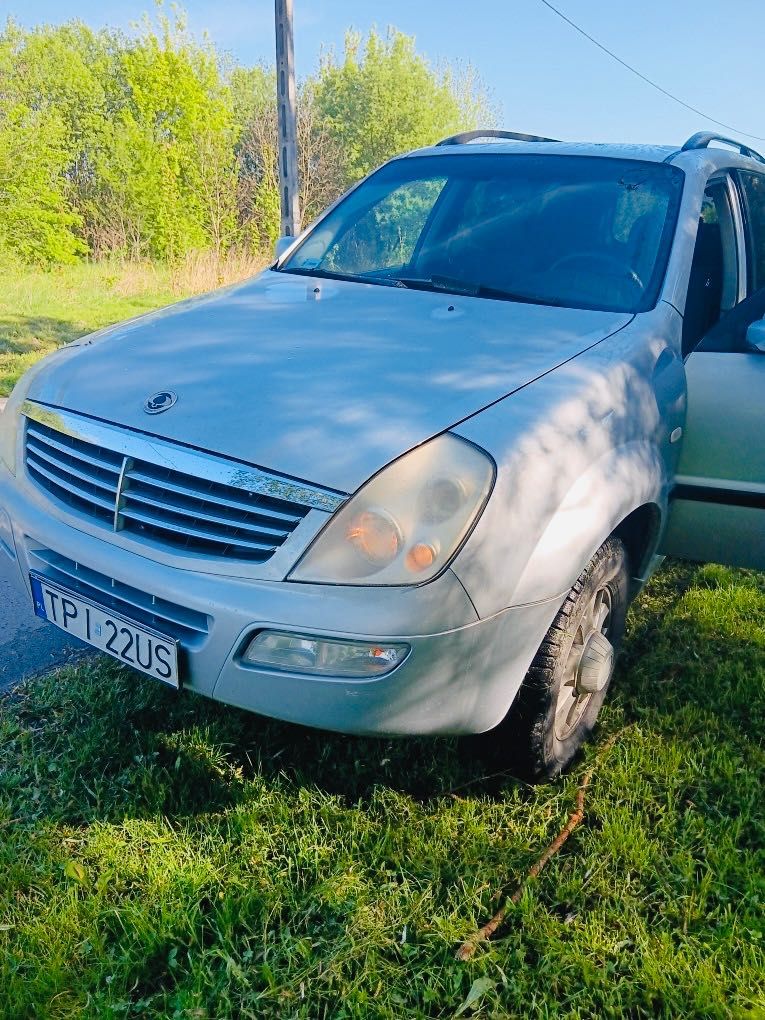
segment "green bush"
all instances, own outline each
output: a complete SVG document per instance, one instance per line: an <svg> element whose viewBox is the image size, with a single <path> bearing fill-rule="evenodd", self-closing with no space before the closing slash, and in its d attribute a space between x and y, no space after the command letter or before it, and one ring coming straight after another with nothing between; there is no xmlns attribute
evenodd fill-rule
<svg viewBox="0 0 765 1020"><path fill-rule="evenodd" d="M280 229L274 76L270 67L231 67L209 42L198 42L188 32L182 15L165 16L161 10L155 21L145 17L132 36L113 30L94 32L78 21L26 30L9 20L0 38L0 252L22 263L47 265L70 262L83 255L179 261L191 251L267 250ZM303 207L309 220L350 183L395 152L434 141L441 134L474 124L487 105L472 76L433 68L415 51L414 40L392 29L384 39L373 31L365 42L349 33L343 64L327 57L315 77L301 83L298 122Z"/></svg>

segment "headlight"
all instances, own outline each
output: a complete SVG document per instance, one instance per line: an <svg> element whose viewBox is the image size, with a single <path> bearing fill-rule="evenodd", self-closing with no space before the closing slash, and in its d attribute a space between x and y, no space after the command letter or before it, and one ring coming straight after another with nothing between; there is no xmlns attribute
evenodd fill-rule
<svg viewBox="0 0 765 1020"><path fill-rule="evenodd" d="M366 585L408 585L426 582L445 568L452 559L485 506L494 481L495 467L490 457L469 442L447 433L409 452L376 475L340 508L315 540L291 574L289 579L307 582Z"/></svg>
<svg viewBox="0 0 765 1020"><path fill-rule="evenodd" d="M16 449L19 418L19 411L28 388L20 381L11 395L5 408L0 415L0 460L5 464L12 474L15 474L16 466Z"/></svg>

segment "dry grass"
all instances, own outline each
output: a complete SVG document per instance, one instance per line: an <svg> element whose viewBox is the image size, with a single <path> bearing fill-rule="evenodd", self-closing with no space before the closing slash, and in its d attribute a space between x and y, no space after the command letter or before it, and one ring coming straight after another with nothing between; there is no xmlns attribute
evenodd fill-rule
<svg viewBox="0 0 765 1020"><path fill-rule="evenodd" d="M150 262L127 262L114 264L109 275L109 281L114 294L123 298L133 298L165 289L167 285L167 273L166 269Z"/></svg>
<svg viewBox="0 0 765 1020"><path fill-rule="evenodd" d="M172 292L180 297L202 293L238 282L258 273L269 263L264 256L234 251L223 254L207 251L190 252L178 263L170 269L150 262L138 262L128 261L112 264L109 276L114 294L120 297L130 298L160 291L169 284Z"/></svg>
<svg viewBox="0 0 765 1020"><path fill-rule="evenodd" d="M214 252L192 252L172 271L171 280L173 290L180 295L198 294L241 281L261 271L270 260L261 255L239 252L231 252L221 255Z"/></svg>

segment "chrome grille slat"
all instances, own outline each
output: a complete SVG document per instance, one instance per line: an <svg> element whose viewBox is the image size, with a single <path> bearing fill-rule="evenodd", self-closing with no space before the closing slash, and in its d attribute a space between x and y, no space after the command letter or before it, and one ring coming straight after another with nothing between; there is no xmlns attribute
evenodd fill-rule
<svg viewBox="0 0 765 1020"><path fill-rule="evenodd" d="M162 493L167 491L192 499L203 499L202 490L185 487L174 482L153 477L142 470L135 468L129 472L129 479L159 489ZM254 494L252 501L227 495L219 497L221 504L233 510L239 510L250 513L258 512L258 504L255 500L264 499ZM305 514L300 512L292 514L269 507L264 515L295 528ZM200 479L198 484L205 485L204 479ZM211 488L217 484L209 482ZM305 509L295 504L300 510Z"/></svg>
<svg viewBox="0 0 765 1020"><path fill-rule="evenodd" d="M228 536L193 526L183 525L183 533L193 538L216 541L240 548L267 551L272 549L272 545L267 542L259 542L231 532ZM155 514L125 506L120 511L122 517L127 518L162 529L171 529L174 525L174 521L165 519Z"/></svg>
<svg viewBox="0 0 765 1020"><path fill-rule="evenodd" d="M226 557L262 563L270 559L310 511L310 506L283 496L281 491L271 494L228 483L240 473L237 463L218 461L228 469L206 478L88 442L45 422L28 417L26 431L26 463L30 478L57 500L114 531L131 534L157 547L216 558ZM200 474L205 475L203 459Z"/></svg>
<svg viewBox="0 0 765 1020"><path fill-rule="evenodd" d="M117 478L113 479L111 484L95 475L90 475L71 465L66 466L67 473L80 480L113 494L116 488ZM33 453L35 460L42 460L56 472L61 470L62 466L60 461L56 460L55 456L39 448L37 443L27 444L27 456Z"/></svg>
<svg viewBox="0 0 765 1020"><path fill-rule="evenodd" d="M52 434L43 434L39 425L30 421L27 427L27 436L47 446L52 447L62 453L101 469L119 474L122 458L119 454L111 454L115 460L103 459L92 453L66 444L68 437L62 434L60 440L55 438ZM96 446L91 449L97 450L106 456L106 452ZM54 430L47 430L50 433ZM87 444L79 444L83 446Z"/></svg>
<svg viewBox="0 0 765 1020"><path fill-rule="evenodd" d="M255 523L244 523L233 518L213 514L201 509L183 507L176 503L162 502L136 490L132 487L123 493L130 504L138 503L156 510L162 510L188 518L194 521L198 520L228 528L237 528L240 532L271 536L284 540L289 534L289 530L282 528L278 529L267 525L259 525ZM121 513L129 515L129 511L123 509Z"/></svg>
<svg viewBox="0 0 765 1020"><path fill-rule="evenodd" d="M70 479L63 478L58 474L51 471L27 453L27 465L35 472L43 476L55 486L64 492L71 491L83 501L92 503L108 511L113 512L114 503L108 499L88 491Z"/></svg>
<svg viewBox="0 0 765 1020"><path fill-rule="evenodd" d="M101 574L51 550L39 547L30 551L30 565L51 582L56 583L101 605L119 612L128 618L156 629L189 645L198 645L205 639L209 631L209 621L206 615L153 596Z"/></svg>

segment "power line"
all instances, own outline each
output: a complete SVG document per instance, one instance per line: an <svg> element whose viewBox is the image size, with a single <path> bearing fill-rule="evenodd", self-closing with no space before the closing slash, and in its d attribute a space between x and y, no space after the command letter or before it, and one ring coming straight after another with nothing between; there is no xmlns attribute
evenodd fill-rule
<svg viewBox="0 0 765 1020"><path fill-rule="evenodd" d="M715 118L686 102L670 92L642 73L588 33L551 3L547 0L540 0L541 3L555 14L581 35L625 68L649 85L668 98L701 117L737 134L765 142L765 137L756 135L742 130Z"/></svg>

